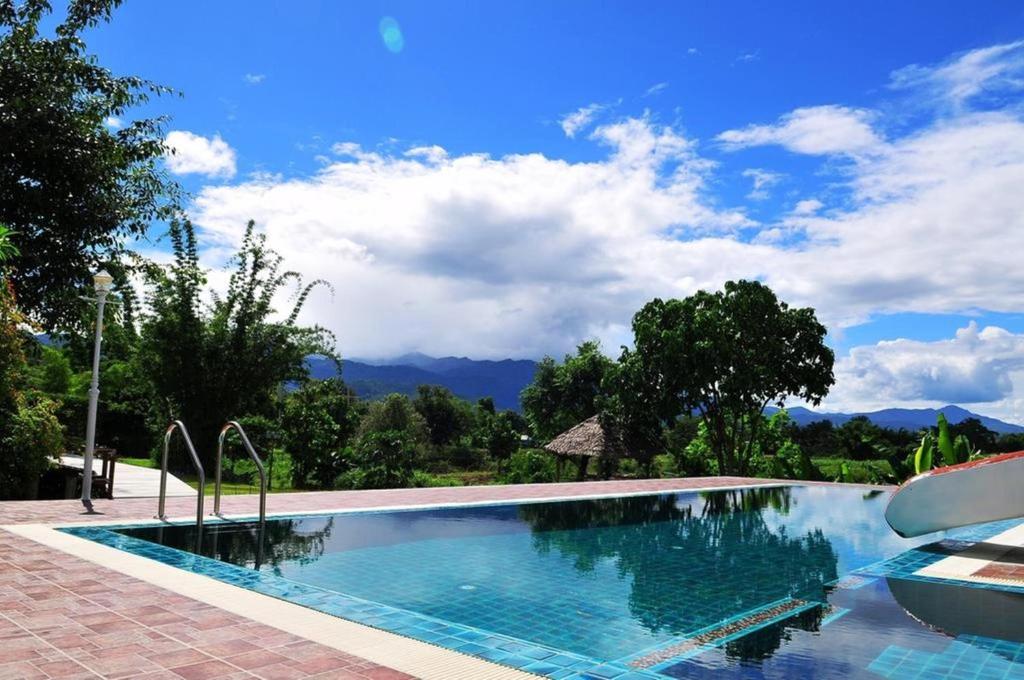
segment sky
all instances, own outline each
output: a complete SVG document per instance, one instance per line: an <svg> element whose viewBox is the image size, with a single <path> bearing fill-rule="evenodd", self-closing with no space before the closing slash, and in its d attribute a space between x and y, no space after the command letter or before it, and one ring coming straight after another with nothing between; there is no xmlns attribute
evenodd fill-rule
<svg viewBox="0 0 1024 680"><path fill-rule="evenodd" d="M189 208L214 283L251 217L293 269L332 282L335 291L314 293L302 318L334 329L342 356L387 357L410 351L484 358L560 356L585 339L598 338L611 356L630 341L630 317L651 297L681 297L740 278L763 280L791 305L813 307L829 330L838 381L822 408L845 410L960 404L984 414L1024 423L1024 6L1007 2L950 3L558 2L149 2L135 0L87 36L90 50L116 72L140 75L180 91L107 123L115 127L136 116L167 114L168 170L190 191ZM155 237L140 247L160 259L167 246Z"/></svg>

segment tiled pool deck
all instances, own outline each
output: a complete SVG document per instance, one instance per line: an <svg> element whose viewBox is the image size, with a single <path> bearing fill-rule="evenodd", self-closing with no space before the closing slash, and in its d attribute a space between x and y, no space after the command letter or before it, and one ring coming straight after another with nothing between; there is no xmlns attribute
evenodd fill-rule
<svg viewBox="0 0 1024 680"><path fill-rule="evenodd" d="M59 678L193 678L409 678L408 674L376 663L221 609L0 529L0 679ZM278 514L366 508L416 506L613 495L762 484L770 480L721 477L531 485L280 494L268 496L268 514ZM97 500L94 515L84 514L79 501L0 502L0 525L33 524L61 525L151 521L155 508L155 499ZM224 514L253 514L257 503L255 496L227 496L221 501ZM168 516L186 519L195 514L194 499L170 498L167 502Z"/></svg>

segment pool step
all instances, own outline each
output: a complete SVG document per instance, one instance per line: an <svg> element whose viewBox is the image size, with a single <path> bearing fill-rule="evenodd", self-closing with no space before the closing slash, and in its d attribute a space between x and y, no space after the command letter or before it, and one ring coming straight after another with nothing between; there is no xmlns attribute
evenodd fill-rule
<svg viewBox="0 0 1024 680"><path fill-rule="evenodd" d="M648 669L668 666L747 635L762 628L786 620L806 611L823 606L821 602L792 598L785 598L700 630L688 637L679 639L668 644L629 659L626 665L636 669Z"/></svg>

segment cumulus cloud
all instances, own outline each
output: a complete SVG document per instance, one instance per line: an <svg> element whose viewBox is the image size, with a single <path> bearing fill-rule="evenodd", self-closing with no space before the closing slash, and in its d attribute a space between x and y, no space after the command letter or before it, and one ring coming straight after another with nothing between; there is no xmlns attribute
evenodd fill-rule
<svg viewBox="0 0 1024 680"><path fill-rule="evenodd" d="M822 202L816 199L806 199L797 202L792 211L792 215L811 215L818 212L824 205Z"/></svg>
<svg viewBox="0 0 1024 680"><path fill-rule="evenodd" d="M853 348L836 366L837 388L828 400L831 406L862 408L881 408L897 403L932 406L949 404L995 403L1003 416L1018 418L1017 401L1014 397L1014 382L1024 370L1024 336L993 326L981 329L972 321L968 326L957 330L953 338L931 342L901 339Z"/></svg>
<svg viewBox="0 0 1024 680"><path fill-rule="evenodd" d="M577 133L590 125L598 113L605 108L602 104L594 103L587 106L581 107L574 112L566 115L561 119L560 124L566 136L573 139Z"/></svg>
<svg viewBox="0 0 1024 680"><path fill-rule="evenodd" d="M895 89L913 89L926 96L935 96L948 101L955 107L963 107L969 100L987 92L1006 90L1019 90L1024 88L1024 39L1014 42L975 49L957 55L939 64L925 66L913 64L894 71L891 75L890 86Z"/></svg>
<svg viewBox="0 0 1024 680"><path fill-rule="evenodd" d="M108 127L112 129L119 129L123 127L123 120L116 116L109 116L104 120L104 124Z"/></svg>
<svg viewBox="0 0 1024 680"><path fill-rule="evenodd" d="M199 174L214 178L232 178L236 172L236 152L218 135L208 138L186 131L170 131L165 140L165 145L174 151L165 156L167 167L173 174Z"/></svg>
<svg viewBox="0 0 1024 680"><path fill-rule="evenodd" d="M368 151L353 142L338 142L315 175L300 177L261 176L201 189L192 210L211 264L237 240L247 219L254 218L291 267L332 282L339 292L333 305L326 297L312 299L307 317L333 328L345 355L386 356L409 350L487 357L557 355L587 337L599 337L611 351L629 339L629 316L653 296L672 297L720 287L727 279L755 278L766 282L791 304L813 306L826 324L838 330L883 314L906 312L1019 311L1024 294L1024 269L1018 265L1024 239L1024 126L1017 109L945 116L909 134L882 141L870 125L875 115L860 109L828 106L797 110L773 125L739 129L727 145L779 144L800 153L848 155L832 185L847 189L801 200L779 221L760 224L714 194L722 177L694 139L647 116L614 120L592 129L589 139L608 148L605 157L577 163L533 152L495 157L482 153L454 154L429 144L392 152ZM873 393L895 403L922 400L1006 399L1007 380L1014 381L1013 352L1024 352L997 329L967 329L946 345L871 347L843 360L835 398L843 406L864 406ZM925 376L928 361L938 367L933 378ZM914 353L932 358L912 367ZM876 381L894 385L885 393Z"/></svg>
<svg viewBox="0 0 1024 680"><path fill-rule="evenodd" d="M752 180L752 189L747 195L748 199L757 201L764 200L770 197L769 189L783 179L783 174L772 172L758 168L751 168L743 171L741 175Z"/></svg>
<svg viewBox="0 0 1024 680"><path fill-rule="evenodd" d="M265 74L259 73L260 74L246 73L243 77L244 82L249 85L257 85L262 83L266 78Z"/></svg>
<svg viewBox="0 0 1024 680"><path fill-rule="evenodd" d="M782 117L776 124L752 125L742 129L727 130L716 137L730 151L754 146L777 145L798 153L814 155L859 153L879 147L881 140L870 125L874 115L870 111L834 105L798 108Z"/></svg>

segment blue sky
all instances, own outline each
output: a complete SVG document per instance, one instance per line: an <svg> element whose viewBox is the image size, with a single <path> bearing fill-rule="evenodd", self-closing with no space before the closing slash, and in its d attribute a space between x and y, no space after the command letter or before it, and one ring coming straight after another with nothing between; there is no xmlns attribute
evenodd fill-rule
<svg viewBox="0 0 1024 680"><path fill-rule="evenodd" d="M587 337L599 337L611 353L628 338L629 317L647 298L685 295L736 277L761 278L794 304L812 304L827 324L840 362L830 408L862 408L960 401L984 413L1024 421L1024 274L1017 263L1024 241L1024 118L1024 8L1014 3L656 3L188 2L133 2L119 9L112 24L94 30L89 47L114 71L139 74L182 91L131 115L169 114L168 141L179 150L168 166L195 197L190 212L202 231L206 262L217 268L252 216L292 266L334 282L338 293L314 301L307 316L336 330L342 355L387 356L410 350L487 357L560 354Z"/></svg>

